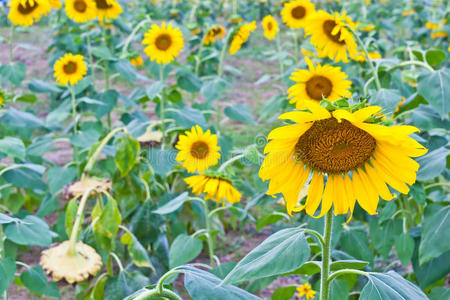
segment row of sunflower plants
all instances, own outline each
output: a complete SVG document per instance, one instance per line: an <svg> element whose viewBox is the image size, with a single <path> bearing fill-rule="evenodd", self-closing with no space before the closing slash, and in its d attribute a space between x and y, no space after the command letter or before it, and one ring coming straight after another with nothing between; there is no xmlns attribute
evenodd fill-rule
<svg viewBox="0 0 450 300"><path fill-rule="evenodd" d="M114 0L72 0L68 1L12 0L2 15L1 23L8 26L9 63L0 66L1 83L6 89L1 92L0 171L0 266L4 275L0 280L0 292L8 299L12 285L24 286L34 294L59 298L120 299L179 299L187 293L192 299L260 299L262 289L281 278L295 279L296 284L277 287L270 299L291 299L297 295L309 299L445 299L449 292L444 286L449 271L448 206L448 84L450 77L448 66L447 13L442 2L420 3L405 1L402 7L392 3L283 1L161 1L121 3ZM18 49L25 46L15 40L32 29L52 32L47 58L51 70L42 78L29 78ZM274 96L262 100L258 119L246 103L234 103L227 92L254 71L238 63L240 59L268 61L273 67L253 82L253 89L271 88ZM256 225L251 234L268 227L273 233L236 263L218 255L221 245L232 246L226 235L243 233L252 224ZM61 146L70 149L70 158L61 163L49 159L48 153ZM40 251L37 265L24 260L26 252ZM41 115L32 105L46 100L49 113ZM70 291L57 281L77 285ZM180 288L180 274L184 275L184 289Z"/></svg>

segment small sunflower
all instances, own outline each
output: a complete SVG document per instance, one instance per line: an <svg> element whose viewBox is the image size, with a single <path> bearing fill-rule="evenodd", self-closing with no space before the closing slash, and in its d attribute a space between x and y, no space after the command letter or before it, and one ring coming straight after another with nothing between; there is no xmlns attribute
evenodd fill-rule
<svg viewBox="0 0 450 300"><path fill-rule="evenodd" d="M307 19L315 13L315 5L308 0L294 0L284 4L284 8L281 12L282 20L288 27L296 29L305 27L307 23Z"/></svg>
<svg viewBox="0 0 450 300"><path fill-rule="evenodd" d="M59 83L64 84L70 83L72 85L76 84L86 75L87 71L87 67L82 55L75 55L68 53L57 61L54 66L54 76Z"/></svg>
<svg viewBox="0 0 450 300"><path fill-rule="evenodd" d="M233 36L232 41L230 45L229 51L230 55L234 55L242 46L243 44L247 42L250 36L250 33L256 30L257 26L255 21L252 22L247 24L242 25Z"/></svg>
<svg viewBox="0 0 450 300"><path fill-rule="evenodd" d="M297 109L302 109L306 108L305 103L307 101L315 101L319 103L322 101L323 97L332 102L340 99L344 97L348 98L352 95L349 90L352 82L346 79L347 75L339 69L341 68L328 65L321 66L320 64L314 65L312 61L307 57L304 57L310 70L298 70L291 75L290 79L297 83L288 89L289 98L291 98L290 103L295 103Z"/></svg>
<svg viewBox="0 0 450 300"><path fill-rule="evenodd" d="M287 119L297 123L274 129L268 136L269 141L264 151L268 153L261 167L259 174L263 181L270 180L267 194L272 195L282 193L285 199L288 213L297 212L306 208L306 213L313 216L321 203L320 217L327 213L334 204L334 214L347 214L350 210L350 219L353 212L356 200L365 211L372 215L376 214L379 197L388 201L394 198L387 185L401 193L408 194L409 186L415 182L419 164L411 158L423 155L428 151L408 135L418 131L414 126L399 125L390 127L366 122L380 111L380 107L370 106L351 112L341 109L331 112L321 106L316 102L306 102L309 111L293 111L281 115L279 119ZM300 191L310 177L311 178L305 205L298 205Z"/></svg>
<svg viewBox="0 0 450 300"><path fill-rule="evenodd" d="M368 52L369 56L369 58L373 60L380 59L382 58L381 54L377 52L373 51L372 52ZM363 52L359 52L355 57L353 57L354 60L360 62L365 62L365 54Z"/></svg>
<svg viewBox="0 0 450 300"><path fill-rule="evenodd" d="M106 18L107 19L116 19L123 11L119 3L115 0L94 0L96 5L96 14L99 20L102 21Z"/></svg>
<svg viewBox="0 0 450 300"><path fill-rule="evenodd" d="M217 40L225 38L226 30L223 26L217 25L209 29L203 40L203 43L206 45L214 44L216 41Z"/></svg>
<svg viewBox="0 0 450 300"><path fill-rule="evenodd" d="M142 57L138 56L134 57L129 60L131 64L135 67L141 67L143 64L144 63Z"/></svg>
<svg viewBox="0 0 450 300"><path fill-rule="evenodd" d="M415 10L413 9L409 9L411 10L404 11L402 12L402 16L405 16L406 17L411 15L415 13Z"/></svg>
<svg viewBox="0 0 450 300"><path fill-rule="evenodd" d="M442 28L442 24L438 23L436 23L426 22L425 26L427 29L434 30Z"/></svg>
<svg viewBox="0 0 450 300"><path fill-rule="evenodd" d="M375 30L375 25L371 24L368 24L368 25L360 27L359 30L363 31L368 32Z"/></svg>
<svg viewBox="0 0 450 300"><path fill-rule="evenodd" d="M448 33L444 31L437 31L439 32L434 32L430 34L430 37L433 39L443 38L447 38L448 37Z"/></svg>
<svg viewBox="0 0 450 300"><path fill-rule="evenodd" d="M111 191L112 185L111 180L98 178L87 177L81 180L75 182L69 185L65 186L63 193L66 199L71 199L75 197L81 197L88 189L93 189L88 197L95 197L99 193L106 191Z"/></svg>
<svg viewBox="0 0 450 300"><path fill-rule="evenodd" d="M58 0L49 0L49 3L52 8L57 9L58 9L62 7L62 3Z"/></svg>
<svg viewBox="0 0 450 300"><path fill-rule="evenodd" d="M351 32L345 27L347 25L354 30L357 24L353 23L351 19L347 17L345 11L341 16L336 12L334 16L322 11L317 12L308 21L305 31L307 35L311 35L311 42L315 47L320 57L327 57L338 62L348 62L347 51L350 57L354 57L357 53L357 45Z"/></svg>
<svg viewBox="0 0 450 300"><path fill-rule="evenodd" d="M195 175L184 179L187 184L194 194L199 195L203 193L205 194L205 200L211 199L216 201L217 203L221 203L225 204L225 199L228 203L233 204L240 201L241 197L241 193L233 186L231 180L228 179L221 175L215 174L204 174L202 175Z"/></svg>
<svg viewBox="0 0 450 300"><path fill-rule="evenodd" d="M312 288L309 283L305 283L296 288L299 293L299 297L301 297L305 296L305 299L307 300L314 299L316 293Z"/></svg>
<svg viewBox="0 0 450 300"><path fill-rule="evenodd" d="M31 25L35 22L38 22L42 16L48 14L51 10L50 4L48 0L11 0L10 5L9 3L10 8L9 12L8 17L13 24L17 26L21 25L26 27Z"/></svg>
<svg viewBox="0 0 450 300"><path fill-rule="evenodd" d="M75 22L80 23L85 23L96 18L96 3L92 0L65 0L65 8L67 16Z"/></svg>
<svg viewBox="0 0 450 300"><path fill-rule="evenodd" d="M262 25L264 29L264 33L265 37L269 40L271 40L276 37L278 30L278 23L276 19L272 16L270 15L268 15L264 17L262 21Z"/></svg>
<svg viewBox="0 0 450 300"><path fill-rule="evenodd" d="M220 147L216 146L218 142L217 135L210 133L210 130L204 132L200 126L196 125L195 127L192 127L191 131L186 131L184 135L179 136L179 140L175 147L176 149L180 150L176 158L177 161L183 162L183 165L189 173L194 173L195 171L202 172L209 168L209 167L217 164L221 156L219 152Z"/></svg>
<svg viewBox="0 0 450 300"><path fill-rule="evenodd" d="M56 282L63 279L70 284L85 281L91 276L95 276L100 271L102 264L101 258L97 252L91 247L81 242L76 243L75 248L75 253L71 254L69 250L70 246L70 241L66 241L56 246L45 250L41 254L40 264L47 274L51 276Z"/></svg>
<svg viewBox="0 0 450 300"><path fill-rule="evenodd" d="M166 23L162 22L161 27L155 24L153 24L150 30L146 33L142 44L147 45L144 51L145 51L152 61L155 61L159 64L166 64L171 62L179 55L181 51L184 46L184 42L183 38L182 33L178 28L174 28L170 22L166 27Z"/></svg>

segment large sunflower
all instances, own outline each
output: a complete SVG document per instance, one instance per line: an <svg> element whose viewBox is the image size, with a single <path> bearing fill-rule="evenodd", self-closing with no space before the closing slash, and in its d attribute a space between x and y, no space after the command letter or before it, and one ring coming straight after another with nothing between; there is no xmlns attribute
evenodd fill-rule
<svg viewBox="0 0 450 300"><path fill-rule="evenodd" d="M240 201L241 197L241 193L235 188L233 186L231 181L223 176L219 175L209 174L202 175L195 175L184 179L187 184L194 194L199 195L202 193L206 194L205 196L205 200L214 199L217 203L221 203L225 204L225 200L231 204L233 204Z"/></svg>
<svg viewBox="0 0 450 300"><path fill-rule="evenodd" d="M94 0L96 5L96 13L99 20L102 21L106 18L109 19L116 19L122 12L123 11L119 3L115 0Z"/></svg>
<svg viewBox="0 0 450 300"><path fill-rule="evenodd" d="M187 169L188 172L193 173L197 170L199 172L203 172L209 167L217 164L221 156L219 152L220 147L216 146L218 142L217 135L210 133L210 130L204 132L200 126L196 125L195 127L192 127L191 131L186 131L185 135L181 135L175 149L180 150L176 158L177 161L183 162L183 166Z"/></svg>
<svg viewBox="0 0 450 300"><path fill-rule="evenodd" d="M85 23L91 20L96 18L96 6L94 0L65 0L65 8L67 16L75 22L80 23Z"/></svg>
<svg viewBox="0 0 450 300"><path fill-rule="evenodd" d="M170 22L166 27L166 22L163 22L160 27L154 23L151 28L145 35L145 37L142 43L147 46L144 50L151 60L155 61L159 64L164 64L168 63L172 61L179 55L181 51L184 46L184 41L182 36L182 32L177 28L174 28Z"/></svg>
<svg viewBox="0 0 450 300"><path fill-rule="evenodd" d="M347 16L345 11L341 16L337 13L333 16L323 11L319 11L310 18L305 28L306 35L311 35L311 42L315 47L319 53L319 57L327 57L337 62L341 61L348 62L347 52L350 57L354 57L357 53L357 45L351 32L345 27L347 25L354 30L357 24L353 23L351 19Z"/></svg>
<svg viewBox="0 0 450 300"><path fill-rule="evenodd" d="M241 26L240 27L234 35L232 41L230 45L229 51L230 55L234 55L242 46L243 44L247 42L250 36L250 33L256 30L257 26L255 21L252 22Z"/></svg>
<svg viewBox="0 0 450 300"><path fill-rule="evenodd" d="M57 61L54 66L54 76L59 83L64 84L70 83L72 85L76 84L86 75L87 71L87 67L82 55L75 55L68 53Z"/></svg>
<svg viewBox="0 0 450 300"><path fill-rule="evenodd" d="M265 37L269 40L271 40L276 37L276 35L278 31L278 23L276 19L273 16L269 15L268 15L263 18L262 23L263 28Z"/></svg>
<svg viewBox="0 0 450 300"><path fill-rule="evenodd" d="M351 85L351 81L345 80L348 76L340 70L340 67L335 67L328 65L321 66L320 64L314 65L312 61L307 57L304 57L310 70L298 70L291 75L290 79L297 83L288 89L289 98L291 98L290 103L295 103L297 109L302 109L306 108L305 101L313 101L322 102L323 97L332 102L351 95L349 89Z"/></svg>
<svg viewBox="0 0 450 300"><path fill-rule="evenodd" d="M298 28L303 28L307 25L306 21L309 17L315 13L315 6L308 0L294 0L284 4L284 8L281 12L282 20L288 27L297 29Z"/></svg>
<svg viewBox="0 0 450 300"><path fill-rule="evenodd" d="M288 214L306 208L306 213L313 216L321 203L321 218L334 204L334 215L352 213L356 202L371 215L375 214L380 197L386 201L394 198L387 185L401 193L408 194L409 186L415 182L419 164L410 158L424 155L428 151L408 135L419 130L413 126L399 125L390 127L366 122L371 116L379 112L380 107L371 106L351 112L342 109L330 112L315 102L306 102L309 111L294 111L283 114L279 118L293 121L297 123L275 129L268 136L269 142L265 149L266 157L261 167L259 174L263 180L270 180L268 194L273 195L281 192L285 198ZM304 205L298 205L300 191L310 177L308 194Z"/></svg>
<svg viewBox="0 0 450 300"><path fill-rule="evenodd" d="M224 38L226 33L226 29L223 26L217 25L209 29L203 40L203 42L205 45L214 44L218 39L222 39Z"/></svg>
<svg viewBox="0 0 450 300"><path fill-rule="evenodd" d="M48 0L11 0L9 5L10 9L8 17L14 25L30 26L35 22L39 21L42 16L48 14L51 10L50 4Z"/></svg>

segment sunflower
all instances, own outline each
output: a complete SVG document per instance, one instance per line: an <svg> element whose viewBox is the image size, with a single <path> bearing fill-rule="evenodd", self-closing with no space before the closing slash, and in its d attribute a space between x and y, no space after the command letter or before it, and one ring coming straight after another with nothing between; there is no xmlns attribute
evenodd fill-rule
<svg viewBox="0 0 450 300"><path fill-rule="evenodd" d="M234 55L242 46L242 45L248 41L251 32L255 31L257 27L256 28L256 23L254 20L253 22L246 24L242 25L237 31L234 35L232 41L230 45L229 51L230 55Z"/></svg>
<svg viewBox="0 0 450 300"><path fill-rule="evenodd" d="M210 133L210 129L204 132L200 126L196 125L195 127L192 127L191 131L186 131L184 135L179 136L179 139L175 147L176 149L180 150L176 158L177 161L183 162L183 165L189 173L194 173L195 171L202 172L209 168L209 167L217 164L221 156L219 152L220 147L216 146L218 142L217 135Z"/></svg>
<svg viewBox="0 0 450 300"><path fill-rule="evenodd" d="M237 189L233 187L231 180L228 179L221 175L217 174L205 174L201 175L195 175L184 179L187 184L194 194L199 195L202 193L206 194L205 196L205 200L214 199L217 203L221 203L225 204L225 199L228 203L233 204L240 201L241 197L241 193Z"/></svg>
<svg viewBox="0 0 450 300"><path fill-rule="evenodd" d="M364 52L360 52L354 57L353 58L354 60L362 63L365 62L365 56ZM368 52L369 56L369 58L373 60L380 59L382 58L381 54L375 51L371 51L373 52Z"/></svg>
<svg viewBox="0 0 450 300"><path fill-rule="evenodd" d="M264 17L262 21L262 25L264 29L264 33L265 37L269 40L271 40L276 37L276 35L278 31L278 23L276 19L272 16L270 15L268 15Z"/></svg>
<svg viewBox="0 0 450 300"><path fill-rule="evenodd" d="M142 58L141 56L138 56L134 57L129 59L129 60L131 64L135 67L141 67L143 64L144 63Z"/></svg>
<svg viewBox="0 0 450 300"><path fill-rule="evenodd" d="M297 109L306 109L305 102L310 101L322 102L323 97L332 102L345 97L347 98L351 96L349 89L352 81L346 80L347 75L339 69L341 68L328 65L321 66L320 64L314 65L312 61L307 57L304 58L310 70L298 70L293 73L290 79L297 83L288 89L290 103L295 103Z"/></svg>
<svg viewBox="0 0 450 300"><path fill-rule="evenodd" d="M433 39L443 38L447 38L448 37L448 33L444 31L438 31L440 32L435 32L430 34L430 37Z"/></svg>
<svg viewBox="0 0 450 300"><path fill-rule="evenodd" d="M6 96L6 94L0 87L0 107L2 107L4 105Z"/></svg>
<svg viewBox="0 0 450 300"><path fill-rule="evenodd" d="M309 300L314 298L316 291L313 290L309 283L305 283L296 288L299 293L299 297L305 296L305 299Z"/></svg>
<svg viewBox="0 0 450 300"><path fill-rule="evenodd" d="M402 12L402 16L405 16L406 17L415 13L415 10L413 9L409 9L411 10L405 11Z"/></svg>
<svg viewBox="0 0 450 300"><path fill-rule="evenodd" d="M111 191L112 183L110 179L106 179L91 177L87 177L75 182L68 185L63 188L63 193L66 199L71 199L75 197L81 197L87 190L92 189L90 193L89 197L94 197L100 193L105 192Z"/></svg>
<svg viewBox="0 0 450 300"><path fill-rule="evenodd" d="M75 22L80 23L85 23L91 20L96 18L96 6L94 0L65 0L65 8L67 16Z"/></svg>
<svg viewBox="0 0 450 300"><path fill-rule="evenodd" d="M226 29L223 26L217 25L209 29L203 40L203 43L206 45L213 44L219 39L223 39L226 33Z"/></svg>
<svg viewBox="0 0 450 300"><path fill-rule="evenodd" d="M155 24L153 24L150 30L146 33L142 44L147 45L144 51L145 51L152 61L155 61L159 64L164 64L169 63L175 59L179 55L181 51L184 46L184 41L182 36L182 32L177 28L174 28L170 23L166 26L166 22L162 22L161 27Z"/></svg>
<svg viewBox="0 0 450 300"><path fill-rule="evenodd" d="M434 30L442 28L442 24L436 23L426 22L425 26L427 29Z"/></svg>
<svg viewBox="0 0 450 300"><path fill-rule="evenodd" d="M58 0L49 0L49 3L52 8L57 9L61 8L62 6L61 2Z"/></svg>
<svg viewBox="0 0 450 300"><path fill-rule="evenodd" d="M320 57L327 57L337 62L341 61L348 62L347 51L350 57L354 57L357 53L357 45L351 32L345 27L347 25L354 30L357 24L353 23L351 19L347 17L345 11L341 16L336 12L334 16L322 11L317 12L308 21L305 31L307 35L311 35L311 42L315 47Z"/></svg>
<svg viewBox="0 0 450 300"><path fill-rule="evenodd" d="M330 112L315 102L306 102L309 111L293 111L281 115L279 119L287 119L297 123L274 129L268 136L269 142L265 149L266 156L260 170L259 175L263 180L270 180L267 194L272 195L282 193L285 199L288 213L306 208L306 213L313 216L322 202L320 218L334 206L334 214L347 214L349 210L351 218L356 200L365 211L372 215L376 214L379 197L385 200L390 200L394 198L386 184L401 193L408 194L409 186L415 182L419 164L410 158L424 155L428 151L408 135L418 131L416 127L403 125L388 127L378 124L368 123L367 120L380 111L380 107L370 106L351 112L341 109ZM298 205L300 191L309 178L311 178L305 205Z"/></svg>
<svg viewBox="0 0 450 300"><path fill-rule="evenodd" d="M50 4L48 0L11 0L10 5L9 3L10 9L8 17L14 25L31 26L34 22L38 22L42 16L48 14L51 10Z"/></svg>
<svg viewBox="0 0 450 300"><path fill-rule="evenodd" d="M116 19L118 16L123 11L119 3L114 0L94 0L96 5L96 14L99 20L102 21L106 18L108 19L113 18L111 19Z"/></svg>
<svg viewBox="0 0 450 300"><path fill-rule="evenodd" d="M86 75L87 71L87 67L82 55L75 55L68 53L57 61L54 66L54 76L59 83L64 84L70 83L72 85L76 84Z"/></svg>
<svg viewBox="0 0 450 300"><path fill-rule="evenodd" d="M306 20L315 13L315 5L308 0L294 0L284 4L284 8L281 12L282 20L288 27L296 29L305 27L307 23Z"/></svg>

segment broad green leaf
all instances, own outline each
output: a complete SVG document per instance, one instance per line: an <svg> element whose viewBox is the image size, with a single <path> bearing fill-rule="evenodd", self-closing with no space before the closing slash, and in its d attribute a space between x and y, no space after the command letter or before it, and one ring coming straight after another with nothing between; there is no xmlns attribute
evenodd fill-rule
<svg viewBox="0 0 450 300"><path fill-rule="evenodd" d="M152 213L157 214L163 215L171 213L179 209L185 202L188 198L188 192L184 192L175 198L171 200L162 206L152 212Z"/></svg>
<svg viewBox="0 0 450 300"><path fill-rule="evenodd" d="M398 90L390 89L386 89L382 88L382 89L378 91L371 96L370 101L369 101L371 105L378 105L382 107L383 109L383 113L384 113L389 116L394 112L397 106L402 100L401 96Z"/></svg>
<svg viewBox="0 0 450 300"><path fill-rule="evenodd" d="M345 280L334 279L331 283L329 289L329 299L349 299L350 289L350 287L347 281ZM319 292L317 291L316 296Z"/></svg>
<svg viewBox="0 0 450 300"><path fill-rule="evenodd" d="M201 89L201 94L205 97L208 102L210 102L216 99L221 95L222 95L227 85L227 83L222 79L218 77L204 83Z"/></svg>
<svg viewBox="0 0 450 300"><path fill-rule="evenodd" d="M431 49L426 51L425 56L426 61L432 66L436 66L440 64L445 61L446 57L446 53L441 50L437 49Z"/></svg>
<svg viewBox="0 0 450 300"><path fill-rule="evenodd" d="M344 233L341 238L341 243L344 251L345 251L352 256L358 259L371 262L373 261L373 254L369 247L369 241L366 233L362 231L358 230L352 230Z"/></svg>
<svg viewBox="0 0 450 300"><path fill-rule="evenodd" d="M203 128L207 128L207 123L205 118L202 112L199 110L186 105L184 107L176 112L169 112L168 117L175 119L177 125L178 125L185 128L190 128L196 125L198 125Z"/></svg>
<svg viewBox="0 0 450 300"><path fill-rule="evenodd" d="M13 242L20 245L34 245L38 246L47 247L51 245L52 239L52 233L50 230L48 225L41 219L35 216L29 215L22 220L24 222L17 222L6 225L5 233L7 238Z"/></svg>
<svg viewBox="0 0 450 300"><path fill-rule="evenodd" d="M71 144L82 149L90 148L91 146L97 142L100 137L100 134L97 130L93 129L89 129L84 131L80 131L74 134L70 137L70 140Z"/></svg>
<svg viewBox="0 0 450 300"><path fill-rule="evenodd" d="M267 214L269 215L265 215L260 218L257 219L256 224L256 230L259 231L265 227L265 226L273 224L285 218L282 215L278 214Z"/></svg>
<svg viewBox="0 0 450 300"><path fill-rule="evenodd" d="M91 293L90 296L89 300L104 300L104 290L105 284L108 278L109 277L105 276L103 277L98 279L95 284Z"/></svg>
<svg viewBox="0 0 450 300"><path fill-rule="evenodd" d="M368 273L368 282L362 291L359 300L380 300L393 299L416 300L428 300L425 294L416 286L393 271L384 274L382 273Z"/></svg>
<svg viewBox="0 0 450 300"><path fill-rule="evenodd" d="M398 237L396 238L395 243L395 248L400 261L405 267L408 265L411 260L414 250L414 240L409 234L403 233Z"/></svg>
<svg viewBox="0 0 450 300"><path fill-rule="evenodd" d="M427 154L416 159L420 166L420 168L417 174L417 180L424 181L432 179L442 174L446 168L447 156L450 155L450 151L446 147L442 147L427 153Z"/></svg>
<svg viewBox="0 0 450 300"><path fill-rule="evenodd" d="M4 114L1 119L1 121L3 124L18 128L41 128L45 127L44 122L33 114L32 113L19 111L11 107Z"/></svg>
<svg viewBox="0 0 450 300"><path fill-rule="evenodd" d="M54 85L55 84L48 83L38 79L32 79L28 87L30 90L31 91L37 93L58 93L62 92L62 90Z"/></svg>
<svg viewBox="0 0 450 300"><path fill-rule="evenodd" d="M173 167L177 164L176 157L178 151L173 149L169 150L163 150L156 148L151 148L148 152L148 159L156 174L161 175L159 176L165 177L168 173L172 171Z"/></svg>
<svg viewBox="0 0 450 300"><path fill-rule="evenodd" d="M189 92L194 93L198 93L200 90L202 86L202 81L194 74L190 72L186 71L180 71L178 72L177 73L177 83L180 88Z"/></svg>
<svg viewBox="0 0 450 300"><path fill-rule="evenodd" d="M21 222L21 220L16 218L14 218L2 213L0 213L0 224L7 224L15 222Z"/></svg>
<svg viewBox="0 0 450 300"><path fill-rule="evenodd" d="M364 261L354 260L340 260L334 261L330 264L330 271L333 272L343 269L355 269L359 270L365 268L369 263ZM301 267L294 271L283 275L306 275L310 276L315 274L320 273L321 268L322 264L320 261L311 261L304 263Z"/></svg>
<svg viewBox="0 0 450 300"><path fill-rule="evenodd" d="M25 160L25 146L22 140L19 139L14 137L4 137L6 138L0 139L0 152L2 152L7 155L17 158L21 160Z"/></svg>
<svg viewBox="0 0 450 300"><path fill-rule="evenodd" d="M140 151L140 144L134 139L129 135L127 134L116 140L114 144L117 150L115 157L115 161L117 166L120 171L122 177L126 176L133 168L137 161Z"/></svg>
<svg viewBox="0 0 450 300"><path fill-rule="evenodd" d="M116 71L125 79L133 83L136 82L136 74L137 76L136 70L128 60L124 59L120 59L120 60L114 63L113 66Z"/></svg>
<svg viewBox="0 0 450 300"><path fill-rule="evenodd" d="M272 276L289 272L298 268L308 260L310 253L310 249L305 236L302 230L298 228L284 229L268 237L265 241L255 248L241 260L233 270L228 274L222 283L232 283Z"/></svg>
<svg viewBox="0 0 450 300"><path fill-rule="evenodd" d="M275 290L271 297L271 300L288 300L293 299L294 295L296 292L296 286L282 286L284 287L280 287Z"/></svg>
<svg viewBox="0 0 450 300"><path fill-rule="evenodd" d="M131 232L127 232L121 237L121 241L122 243L127 245L127 248L130 255L135 265L139 267L154 268L151 263L151 261L147 251L142 245L139 241Z"/></svg>
<svg viewBox="0 0 450 300"><path fill-rule="evenodd" d="M31 104L36 102L37 100L38 102L38 97L36 95L32 94L23 94L15 99L16 101L23 102Z"/></svg>
<svg viewBox="0 0 450 300"><path fill-rule="evenodd" d="M203 247L203 243L198 239L194 237L183 234L181 234L176 237L170 248L169 255L170 269L187 263L191 261L197 257L201 252Z"/></svg>
<svg viewBox="0 0 450 300"><path fill-rule="evenodd" d="M161 94L164 88L164 83L163 83L159 81L153 83L146 88L146 93L149 99L152 100Z"/></svg>
<svg viewBox="0 0 450 300"><path fill-rule="evenodd" d="M227 116L232 120L240 122L254 125L256 123L252 114L250 110L246 105L240 103L235 105L226 107L224 111L226 116Z"/></svg>
<svg viewBox="0 0 450 300"><path fill-rule="evenodd" d="M36 265L24 271L20 276L20 281L30 290L35 293L42 295L46 295L58 298L60 297L58 287L55 282L48 282L47 277L40 265Z"/></svg>
<svg viewBox="0 0 450 300"><path fill-rule="evenodd" d="M16 187L24 188L46 190L47 186L42 178L42 173L38 172L34 166L30 164L25 164L22 168L18 168L6 171L2 176L6 181Z"/></svg>
<svg viewBox="0 0 450 300"><path fill-rule="evenodd" d="M116 60L116 59L112 53L107 47L103 46L97 46L99 47L94 47L92 50L92 54L96 57L102 60L107 60L111 61Z"/></svg>
<svg viewBox="0 0 450 300"><path fill-rule="evenodd" d="M53 142L51 137L49 136L42 136L33 140L32 144L27 147L26 152L27 156L38 156L36 157L42 156L47 153L51 150L53 146Z"/></svg>
<svg viewBox="0 0 450 300"><path fill-rule="evenodd" d="M14 260L8 257L1 259L0 260L0 294L3 295L3 293L9 286L11 284L15 277L16 268L16 264Z"/></svg>
<svg viewBox="0 0 450 300"><path fill-rule="evenodd" d="M20 85L25 78L27 69L26 65L20 62L16 63L13 63L9 65L6 65L0 66L0 75L4 78L8 80L17 87L20 86Z"/></svg>
<svg viewBox="0 0 450 300"><path fill-rule="evenodd" d="M450 288L446 287L441 287L437 286L439 287L434 287L431 291L429 295L428 295L430 300L435 300L450 299Z"/></svg>
<svg viewBox="0 0 450 300"><path fill-rule="evenodd" d="M50 193L53 195L57 194L64 186L72 182L76 176L77 172L75 167L62 167L56 166L48 169L46 175L48 183Z"/></svg>
<svg viewBox="0 0 450 300"><path fill-rule="evenodd" d="M450 206L445 206L436 211L432 210L429 206L425 211L425 215L422 228L422 235L419 250L419 262L422 264L430 260L439 256L450 249L450 234L449 230L450 226Z"/></svg>
<svg viewBox="0 0 450 300"><path fill-rule="evenodd" d="M439 70L429 73L424 74L419 77L418 88L417 86L418 91L439 114L443 117L447 116L450 111L450 107L448 99L450 99L450 85L448 84L450 81L450 69L446 68L443 68Z"/></svg>
<svg viewBox="0 0 450 300"><path fill-rule="evenodd" d="M106 282L104 286L104 299L113 300L123 300L129 295L133 293L143 287L149 284L147 277L136 271L130 273L123 271L116 277L109 277Z"/></svg>
<svg viewBox="0 0 450 300"><path fill-rule="evenodd" d="M386 221L381 227L377 219L373 219L369 222L370 236L376 249L383 257L387 258L394 244L396 237L402 233L402 224L401 220L397 219L393 219Z"/></svg>
<svg viewBox="0 0 450 300"><path fill-rule="evenodd" d="M117 202L113 199L109 197L107 204L102 209L98 219L94 225L94 232L102 235L110 239L114 239L121 223L122 219L120 212L117 206Z"/></svg>

